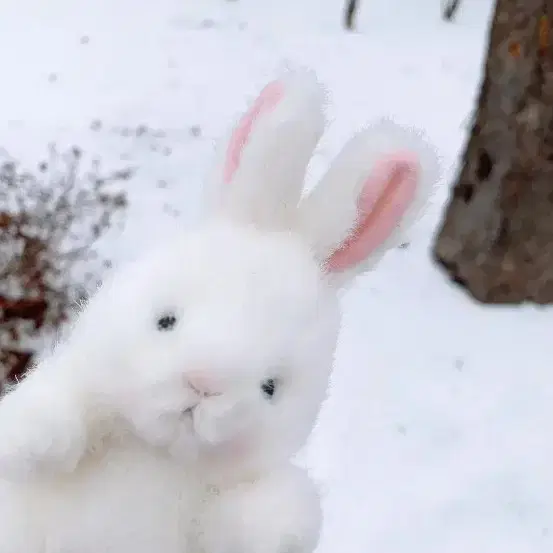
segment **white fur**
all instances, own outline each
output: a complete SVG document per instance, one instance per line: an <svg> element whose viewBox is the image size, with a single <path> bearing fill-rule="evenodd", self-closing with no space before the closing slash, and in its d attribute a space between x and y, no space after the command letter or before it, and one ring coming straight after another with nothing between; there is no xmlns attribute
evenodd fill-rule
<svg viewBox="0 0 553 553"><path fill-rule="evenodd" d="M0 481L2 528L0 535L0 550L4 553L99 553L116 553L130 551L134 553L232 552L271 553L278 551L313 551L317 542L321 516L318 493L304 472L296 467L284 466L261 477L242 478L240 483L218 487L205 482L200 475L183 470L183 466L167 456L146 450L140 445L128 445L123 449L110 449L102 460L90 458L76 473L50 481L43 481L30 488L22 488L6 481Z"/></svg>
<svg viewBox="0 0 553 553"><path fill-rule="evenodd" d="M332 206L304 207L290 216L290 202L298 202L305 163L320 134L320 103L311 76L285 77L286 101L280 110L254 127L238 173L211 205L211 215L195 232L173 237L112 274L76 317L67 336L36 368L0 402L0 553L312 553L318 541L321 513L317 491L307 475L289 462L307 440L326 394L340 323L337 293L321 266L319 252L345 233L346 219L353 216L339 187L346 183L346 197L363 166L356 156L352 166L341 164L324 185L327 200L336 200ZM173 330L160 332L155 324L165 314L174 314L178 321ZM270 377L278 382L274 398L266 398L260 385ZM269 166L278 173L267 175ZM287 207L274 207L281 200Z"/></svg>

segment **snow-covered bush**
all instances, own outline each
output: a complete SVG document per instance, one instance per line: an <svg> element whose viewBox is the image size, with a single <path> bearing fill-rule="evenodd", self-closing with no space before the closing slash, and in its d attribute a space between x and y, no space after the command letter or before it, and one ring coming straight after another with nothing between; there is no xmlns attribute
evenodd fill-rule
<svg viewBox="0 0 553 553"><path fill-rule="evenodd" d="M40 163L35 171L29 173L11 160L0 161L0 383L16 379L25 371L46 336L56 331L67 317L69 308L85 295L87 288L94 285L102 268L110 264L108 260L100 259L94 247L95 243L114 222L114 217L122 215L127 204L126 195L118 184L133 175L129 169L103 174L99 161L93 161L87 170L82 170L83 154L77 147L61 153L51 145L48 160Z"/></svg>

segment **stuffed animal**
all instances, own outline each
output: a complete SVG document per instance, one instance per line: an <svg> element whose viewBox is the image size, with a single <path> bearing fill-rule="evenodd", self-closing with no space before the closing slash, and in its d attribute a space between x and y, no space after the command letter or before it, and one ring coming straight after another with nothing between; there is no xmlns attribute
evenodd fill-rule
<svg viewBox="0 0 553 553"><path fill-rule="evenodd" d="M207 191L205 220L188 234L172 235L128 264L115 269L77 314L66 335L0 402L0 553L312 553L317 546L322 518L318 491L305 471L290 462L308 439L326 394L340 325L339 293L360 273L375 267L385 252L396 245L425 204L435 182L435 154L418 133L383 119L352 137L311 193L302 195L306 168L325 127L323 89L310 71L291 71L266 86L223 144Z"/></svg>

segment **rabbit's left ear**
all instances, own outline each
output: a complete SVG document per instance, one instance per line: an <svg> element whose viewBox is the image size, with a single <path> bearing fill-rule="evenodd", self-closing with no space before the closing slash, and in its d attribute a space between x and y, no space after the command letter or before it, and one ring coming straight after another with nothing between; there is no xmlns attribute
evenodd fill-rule
<svg viewBox="0 0 553 553"><path fill-rule="evenodd" d="M302 191L306 169L314 150L324 131L325 123L323 108L325 94L312 72L305 70L290 72L267 85L233 129L230 138L219 153L220 159L210 183L211 187L208 209L213 212L228 215L247 223L252 223L266 228L287 226L295 213Z"/></svg>
<svg viewBox="0 0 553 553"><path fill-rule="evenodd" d="M416 131L404 128L385 119L353 137L343 149L326 174L312 192L299 205L299 223L300 231L308 241L325 272L334 276L334 281L343 286L357 274L376 266L383 255L403 238L403 232L416 220L427 203L439 178L439 161L434 148Z"/></svg>

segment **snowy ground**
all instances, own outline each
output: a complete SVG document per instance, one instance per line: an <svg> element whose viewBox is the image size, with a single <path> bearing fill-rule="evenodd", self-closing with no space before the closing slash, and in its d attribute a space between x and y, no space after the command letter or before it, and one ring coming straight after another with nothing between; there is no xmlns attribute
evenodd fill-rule
<svg viewBox="0 0 553 553"><path fill-rule="evenodd" d="M481 308L446 282L429 260L428 250L466 134L466 126L478 84L491 0L464 0L457 23L448 26L439 19L439 0L362 0L358 34L347 35L341 30L342 0L158 0L154 2L131 0L5 0L0 21L0 49L3 53L0 142L12 155L31 165L46 152L46 143L77 144L93 155L100 155L111 168L134 165L139 173L129 186L132 205L127 232L117 241L112 235L104 246L115 256L132 255L143 239L156 235L175 210L188 222L197 214L200 182L210 162L211 144L270 76L285 64L304 64L315 68L334 96L331 116L336 118L312 165L311 178L316 178L347 135L373 117L391 113L398 121L422 126L444 157L447 172L436 203L412 235L411 248L393 251L374 273L363 278L345 300L345 323L330 397L306 457L325 491L326 525L319 553L550 553L553 549L553 349L548 338L553 321L550 310ZM149 130L137 136L124 131L145 125Z"/></svg>

